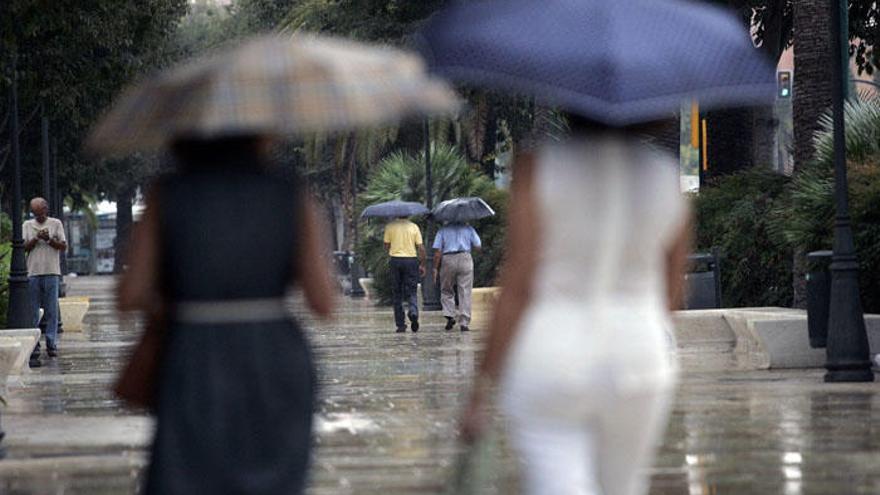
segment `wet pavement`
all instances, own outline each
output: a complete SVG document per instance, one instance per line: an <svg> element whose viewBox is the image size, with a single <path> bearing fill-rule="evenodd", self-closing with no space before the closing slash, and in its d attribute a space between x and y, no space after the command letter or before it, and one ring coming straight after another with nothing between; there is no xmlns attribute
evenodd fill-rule
<svg viewBox="0 0 880 495"><path fill-rule="evenodd" d="M823 384L821 370L747 371L737 369L730 349L720 345L682 348L683 374L669 428L654 466L644 467L652 480L651 495L778 494L791 495L880 493L880 384ZM478 322L471 333L443 332L441 317L427 314L420 333L394 334L390 310L346 299L337 320L329 325L310 321L300 304L293 309L307 321L320 368L321 395L316 439L317 447L309 494L402 494L441 493L456 453L455 424L484 335ZM84 333L63 333L61 357L9 383L9 404L2 415L8 458L0 462L0 494L103 494L136 493L142 475L152 423L147 416L124 409L108 389L139 331L135 321L119 321L113 311L110 290L112 278L69 278L71 295L86 295L93 298ZM496 493L516 493L515 464L504 449L499 449Z"/></svg>

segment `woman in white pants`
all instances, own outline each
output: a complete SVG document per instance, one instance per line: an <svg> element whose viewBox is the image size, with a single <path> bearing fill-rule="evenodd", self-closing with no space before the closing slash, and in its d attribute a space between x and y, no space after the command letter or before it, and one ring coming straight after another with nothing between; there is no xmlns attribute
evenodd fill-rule
<svg viewBox="0 0 880 495"><path fill-rule="evenodd" d="M498 380L502 408L510 420L511 437L523 463L523 486L528 494L582 494L633 495L646 493L647 485L639 471L650 466L655 446L664 431L677 369L671 342L670 309L677 307L689 240L688 211L680 192L677 160L647 148L634 138L635 130L605 128L573 116L572 125L580 134L569 142L551 144L517 160L512 188L508 251L502 278L503 291L491 324L488 345L464 420L464 436L473 438L482 428L487 391Z"/></svg>

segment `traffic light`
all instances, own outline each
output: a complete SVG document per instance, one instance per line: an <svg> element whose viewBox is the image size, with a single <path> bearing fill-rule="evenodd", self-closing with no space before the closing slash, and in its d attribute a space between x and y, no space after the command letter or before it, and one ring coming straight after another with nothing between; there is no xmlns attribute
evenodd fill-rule
<svg viewBox="0 0 880 495"><path fill-rule="evenodd" d="M792 94L792 73L789 71L781 71L777 73L777 86L778 90L777 92L779 98L790 98Z"/></svg>

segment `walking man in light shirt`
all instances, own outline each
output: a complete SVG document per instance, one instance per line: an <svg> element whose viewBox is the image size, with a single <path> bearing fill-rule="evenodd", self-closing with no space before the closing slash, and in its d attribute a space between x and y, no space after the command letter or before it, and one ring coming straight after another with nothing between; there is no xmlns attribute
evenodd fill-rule
<svg viewBox="0 0 880 495"><path fill-rule="evenodd" d="M392 282L392 291L394 315L397 333L402 333L406 331L406 321L404 316L403 301L408 302L408 314L413 332L417 332L419 328L419 316L417 288L420 278L425 275L425 262L426 254L420 230L418 226L405 217L401 217L390 222L386 225L384 233L384 246L390 257L390 267Z"/></svg>
<svg viewBox="0 0 880 495"><path fill-rule="evenodd" d="M462 223L449 223L440 229L435 237L433 247L435 251L434 260L434 278L440 280L442 312L447 321L445 328L447 331L452 329L457 321L462 332L468 331L471 319L471 298L474 276L474 269L471 250L481 250L481 241L479 236L472 226ZM458 307L455 303L455 288L458 292Z"/></svg>
<svg viewBox="0 0 880 495"><path fill-rule="evenodd" d="M45 337L48 357L56 357L58 352L57 342L59 319L59 287L61 275L60 262L60 252L67 249L67 243L62 221L49 217L49 205L45 199L38 197L31 200L30 207L35 218L23 222L23 238L25 242L24 248L27 254L27 265L29 281L29 292L33 310L34 327L38 327L40 318L39 309L44 308L46 326ZM39 356L40 344L38 343L34 353Z"/></svg>

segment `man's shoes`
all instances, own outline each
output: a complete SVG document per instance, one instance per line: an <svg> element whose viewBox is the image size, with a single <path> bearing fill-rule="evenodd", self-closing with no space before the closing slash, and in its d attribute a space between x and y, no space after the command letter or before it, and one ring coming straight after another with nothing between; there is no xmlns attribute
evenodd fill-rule
<svg viewBox="0 0 880 495"><path fill-rule="evenodd" d="M447 331L452 330L455 324L455 322L454 318L450 317L445 317L447 321L446 320L445 330Z"/></svg>
<svg viewBox="0 0 880 495"><path fill-rule="evenodd" d="M399 327L396 329L396 333L405 333L407 328L405 327L407 326L402 326L404 327Z"/></svg>
<svg viewBox="0 0 880 495"><path fill-rule="evenodd" d="M465 325L461 325L460 327L460 331L463 332L467 332L469 331L469 327Z"/></svg>
<svg viewBox="0 0 880 495"><path fill-rule="evenodd" d="M418 332L418 331L420 327L418 317L413 315L409 315L409 320L410 318L411 325L410 325L413 332Z"/></svg>
<svg viewBox="0 0 880 495"><path fill-rule="evenodd" d="M48 347L47 345L47 355L50 357L54 358L58 356L58 351L57 347Z"/></svg>

